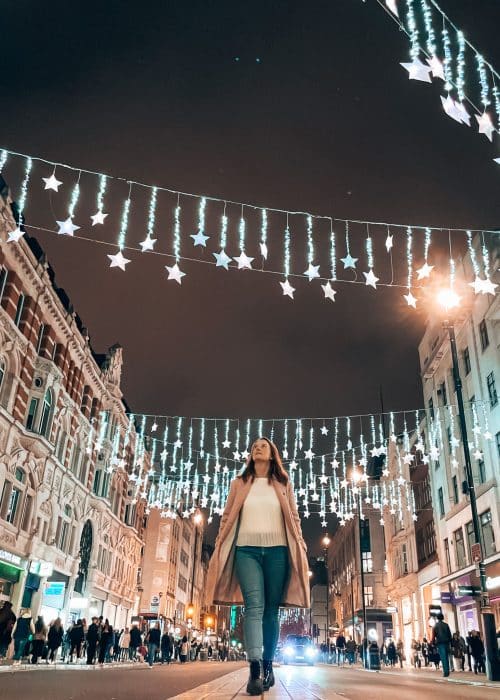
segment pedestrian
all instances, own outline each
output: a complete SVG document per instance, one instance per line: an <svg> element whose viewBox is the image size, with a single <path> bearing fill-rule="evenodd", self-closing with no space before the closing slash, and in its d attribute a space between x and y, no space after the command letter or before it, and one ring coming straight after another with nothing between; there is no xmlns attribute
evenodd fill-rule
<svg viewBox="0 0 500 700"><path fill-rule="evenodd" d="M349 638L346 643L346 653L349 663L349 665L353 665L355 662L356 648L356 644L352 637L349 637Z"/></svg>
<svg viewBox="0 0 500 700"><path fill-rule="evenodd" d="M484 645L480 637L479 631L471 631L471 636L469 642L474 663L474 672L476 675L480 672L484 672Z"/></svg>
<svg viewBox="0 0 500 700"><path fill-rule="evenodd" d="M393 640L391 639L388 644L387 647L387 655L388 661L391 667L394 667L396 662L397 656L397 651L396 646Z"/></svg>
<svg viewBox="0 0 500 700"><path fill-rule="evenodd" d="M122 661L132 658L130 656L130 631L128 627L126 627L120 637L120 651L121 649L120 657Z"/></svg>
<svg viewBox="0 0 500 700"><path fill-rule="evenodd" d="M452 637L449 625L444 621L444 617L442 613L437 614L437 621L433 629L433 641L436 645L443 668L443 676L448 677L450 673L449 654L450 645Z"/></svg>
<svg viewBox="0 0 500 700"><path fill-rule="evenodd" d="M417 639L412 639L411 644L412 655L411 662L412 666L416 668L421 668L421 660L420 656L421 650L421 644Z"/></svg>
<svg viewBox="0 0 500 700"><path fill-rule="evenodd" d="M142 644L142 636L140 631L137 625L133 625L130 631L130 658L135 660L137 655L137 650Z"/></svg>
<svg viewBox="0 0 500 700"><path fill-rule="evenodd" d="M0 660L6 657L9 646L12 640L12 632L17 618L12 609L12 603L9 601L5 601L0 611Z"/></svg>
<svg viewBox="0 0 500 700"><path fill-rule="evenodd" d="M346 646L346 640L342 630L336 638L335 646L337 655L337 662L339 666L344 663L344 657Z"/></svg>
<svg viewBox="0 0 500 700"><path fill-rule="evenodd" d="M73 660L73 655L75 652L77 661L80 657L81 651L81 647L84 640L84 630L81 618L80 620L78 618L69 631L70 647L70 651L68 661L70 664Z"/></svg>
<svg viewBox="0 0 500 700"><path fill-rule="evenodd" d="M48 645L48 662L55 662L56 660L58 650L62 643L64 632L61 620L61 618L57 618L51 622L49 626L47 641Z"/></svg>
<svg viewBox="0 0 500 700"><path fill-rule="evenodd" d="M187 660L189 652L189 644L188 639L186 635L184 635L180 643L179 655L180 661L181 663L185 663Z"/></svg>
<svg viewBox="0 0 500 700"><path fill-rule="evenodd" d="M160 642L161 658L161 664L165 663L170 664L172 655L173 647L173 637L166 630L161 638Z"/></svg>
<svg viewBox="0 0 500 700"><path fill-rule="evenodd" d="M155 627L151 628L148 633L145 640L148 646L148 653L149 667L152 668L155 658L157 649L160 647L161 635L160 624L156 623Z"/></svg>
<svg viewBox="0 0 500 700"><path fill-rule="evenodd" d="M97 646L99 639L99 629L98 618L94 616L91 620L91 623L88 628L86 640L87 644L87 664L90 665L94 664L95 660Z"/></svg>
<svg viewBox="0 0 500 700"><path fill-rule="evenodd" d="M425 636L422 641L422 655L424 659L424 667L428 667L429 663L429 659L428 655L429 645L427 640Z"/></svg>
<svg viewBox="0 0 500 700"><path fill-rule="evenodd" d="M244 640L251 671L246 690L250 695L258 695L275 684L272 666L279 636L279 606L310 608L307 548L303 538L293 489L287 473L283 467L277 447L268 438L259 438L253 444L244 472L232 481L207 575L206 604L244 605Z"/></svg>
<svg viewBox="0 0 500 700"><path fill-rule="evenodd" d="M465 641L458 632L454 632L452 637L451 644L452 654L454 663L454 667L457 672L459 670L464 671L465 665L465 652L466 646Z"/></svg>
<svg viewBox="0 0 500 700"><path fill-rule="evenodd" d="M44 647L47 637L47 628L44 622L43 617L39 615L35 623L34 628L34 636L32 646L32 664L37 664L39 659L42 655Z"/></svg>
<svg viewBox="0 0 500 700"><path fill-rule="evenodd" d="M399 661L400 665L400 668L403 668L403 663L406 658L405 655L404 650L404 646L403 642L400 638L397 643L396 650L397 648L397 657Z"/></svg>
<svg viewBox="0 0 500 700"><path fill-rule="evenodd" d="M20 664L22 658L25 654L25 650L31 636L35 631L30 609L28 607L16 621L12 630L12 637L14 640L14 664Z"/></svg>
<svg viewBox="0 0 500 700"><path fill-rule="evenodd" d="M472 657L471 650L470 641L472 634L472 630L470 630L467 635L465 640L466 642L466 651L468 667L469 672L473 672L472 663Z"/></svg>
<svg viewBox="0 0 500 700"><path fill-rule="evenodd" d="M109 646L112 642L113 636L113 629L107 618L103 625L101 632L99 643L99 652L98 661L100 665L103 665L109 652Z"/></svg>

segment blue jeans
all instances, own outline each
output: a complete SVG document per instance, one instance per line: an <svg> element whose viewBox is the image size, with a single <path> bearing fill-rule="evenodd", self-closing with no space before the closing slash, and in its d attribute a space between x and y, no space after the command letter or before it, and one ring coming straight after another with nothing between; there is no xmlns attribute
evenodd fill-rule
<svg viewBox="0 0 500 700"><path fill-rule="evenodd" d="M152 666L154 662L155 658L156 650L158 649L158 645L154 643L150 643L149 645L148 643L148 655L149 665Z"/></svg>
<svg viewBox="0 0 500 700"><path fill-rule="evenodd" d="M248 660L273 660L279 636L279 608L289 575L288 547L284 546L264 547L240 546L236 548L235 563L235 572L242 592L244 603L244 618L243 631Z"/></svg>
<svg viewBox="0 0 500 700"><path fill-rule="evenodd" d="M30 638L14 638L14 660L21 660L24 654L25 647L29 639Z"/></svg>
<svg viewBox="0 0 500 700"><path fill-rule="evenodd" d="M448 676L450 672L449 659L449 643L437 643L438 651L442 664L444 676Z"/></svg>

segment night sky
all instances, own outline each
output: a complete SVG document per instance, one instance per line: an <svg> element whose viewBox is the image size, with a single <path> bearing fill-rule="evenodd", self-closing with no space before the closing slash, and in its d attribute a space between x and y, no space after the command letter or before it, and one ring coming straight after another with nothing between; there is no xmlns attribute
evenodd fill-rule
<svg viewBox="0 0 500 700"><path fill-rule="evenodd" d="M491 159L500 154L483 136L452 121L441 109L439 86L410 81L398 62L408 60L408 41L374 0L276 1L128 2L31 2L24 0L3 7L2 147L171 188L284 209L307 211L348 218L442 226L492 228L500 226L500 168ZM162 258L130 265L126 274L109 269L101 246L36 233L90 335L96 353L118 341L124 348L123 390L133 411L192 416L331 416L378 411L381 385L387 410L412 409L422 405L417 350L426 317L406 307L399 290L339 284L336 303L325 302L319 284L298 281L294 302L282 296L277 276L220 271L208 265L184 264L188 274L181 287L166 280ZM441 5L494 66L500 67L498 0L442 0ZM28 223L46 221L46 211L27 211Z"/></svg>

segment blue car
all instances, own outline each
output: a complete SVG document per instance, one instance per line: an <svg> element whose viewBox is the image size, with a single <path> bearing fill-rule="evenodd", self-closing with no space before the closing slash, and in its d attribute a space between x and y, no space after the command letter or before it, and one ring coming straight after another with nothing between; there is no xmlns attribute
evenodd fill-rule
<svg viewBox="0 0 500 700"><path fill-rule="evenodd" d="M317 651L310 637L301 635L288 635L283 648L283 661L284 665L291 663L305 663L313 667L317 657Z"/></svg>

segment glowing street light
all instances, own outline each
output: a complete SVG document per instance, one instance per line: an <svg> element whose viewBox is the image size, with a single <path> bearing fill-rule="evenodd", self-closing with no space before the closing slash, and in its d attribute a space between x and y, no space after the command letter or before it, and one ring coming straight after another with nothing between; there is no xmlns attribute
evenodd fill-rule
<svg viewBox="0 0 500 700"><path fill-rule="evenodd" d="M440 306L447 312L460 306L460 298L456 292L451 288L444 288L438 292L437 296L437 300Z"/></svg>

